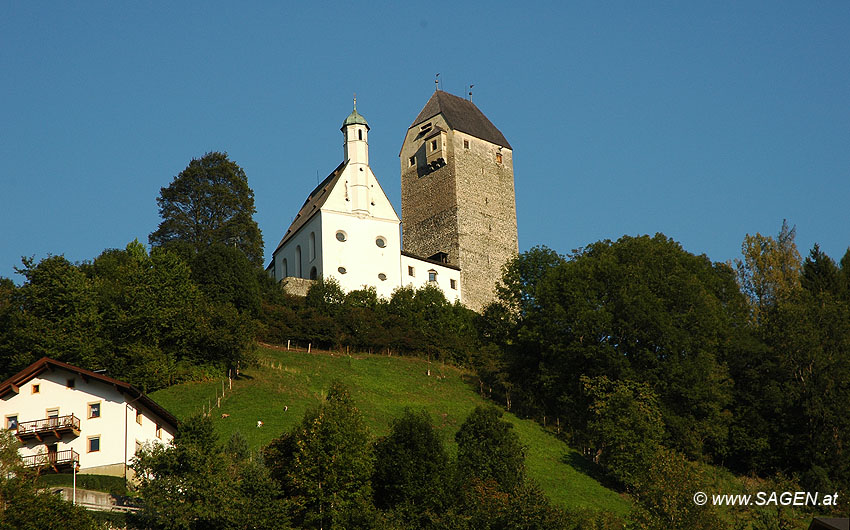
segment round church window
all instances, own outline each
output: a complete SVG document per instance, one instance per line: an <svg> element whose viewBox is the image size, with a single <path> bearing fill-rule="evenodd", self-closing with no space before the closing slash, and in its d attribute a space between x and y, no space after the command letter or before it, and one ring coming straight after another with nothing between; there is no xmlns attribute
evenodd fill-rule
<svg viewBox="0 0 850 530"><path fill-rule="evenodd" d="M346 268L344 267L338 267L338 272L341 274L346 274L347 272Z"/></svg>
<svg viewBox="0 0 850 530"><path fill-rule="evenodd" d="M381 248L385 248L386 246L386 241L383 237L380 237L376 238L376 245Z"/></svg>
<svg viewBox="0 0 850 530"><path fill-rule="evenodd" d="M386 274L382 273L380 273L379 272L378 277L381 281L385 281L387 278Z"/></svg>
<svg viewBox="0 0 850 530"><path fill-rule="evenodd" d="M336 234L336 239L341 242L345 242L347 239L345 232L341 231L337 231Z"/></svg>

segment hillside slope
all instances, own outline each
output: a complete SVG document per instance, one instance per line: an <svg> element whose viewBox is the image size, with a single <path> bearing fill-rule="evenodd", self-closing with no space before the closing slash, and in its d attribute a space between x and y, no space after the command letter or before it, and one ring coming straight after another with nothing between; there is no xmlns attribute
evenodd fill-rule
<svg viewBox="0 0 850 530"><path fill-rule="evenodd" d="M213 422L221 440L225 440L235 431L241 431L253 449L258 449L295 425L309 407L317 405L332 381L337 378L347 385L371 432L377 437L388 433L391 420L400 416L405 406L428 411L442 434L450 452L456 452L454 436L459 426L475 406L488 403L463 378L471 374L454 367L431 363L431 375L427 376L428 362L419 359L366 355L343 356L323 353L288 352L269 348L260 348L261 366L245 370L241 378L234 380L232 390L227 391L220 408L213 408ZM626 514L629 508L629 501L570 465L579 455L565 444L547 433L535 422L505 414L528 449L527 464L529 474L556 504L566 507L584 507ZM153 399L180 418L199 412L221 394L222 382L178 384L152 394ZM258 420L263 422L263 428L256 427Z"/></svg>

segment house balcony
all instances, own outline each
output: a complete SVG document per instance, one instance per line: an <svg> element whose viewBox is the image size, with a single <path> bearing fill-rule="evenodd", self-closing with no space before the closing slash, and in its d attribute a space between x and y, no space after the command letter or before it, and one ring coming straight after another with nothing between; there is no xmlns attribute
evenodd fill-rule
<svg viewBox="0 0 850 530"><path fill-rule="evenodd" d="M19 422L17 426L17 437L22 441L33 438L43 442L45 438L53 436L57 439L61 439L63 435L69 433L73 436L80 436L80 419L73 415L69 415L47 418L31 421Z"/></svg>
<svg viewBox="0 0 850 530"><path fill-rule="evenodd" d="M58 472L64 469L70 469L74 464L79 462L79 453L71 449L57 451L27 456L22 457L23 464L27 467L51 467L54 471Z"/></svg>

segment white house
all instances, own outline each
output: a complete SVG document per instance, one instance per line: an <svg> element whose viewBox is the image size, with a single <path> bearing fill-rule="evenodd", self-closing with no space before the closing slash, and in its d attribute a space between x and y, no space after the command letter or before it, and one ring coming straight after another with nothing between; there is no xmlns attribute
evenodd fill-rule
<svg viewBox="0 0 850 530"><path fill-rule="evenodd" d="M128 468L138 448L147 443L168 443L173 437L177 427L177 419L135 387L107 376L44 357L4 382L0 386L0 416L6 429L13 430L23 445L20 453L26 465L49 465L56 470L69 469L78 461L80 473L127 476Z"/></svg>
<svg viewBox="0 0 850 530"><path fill-rule="evenodd" d="M341 126L344 137L344 161L311 192L275 250L266 272L280 282L290 278L314 279L335 277L345 292L373 285L379 296L389 298L394 290L401 286L419 287L429 283L441 288L449 301L461 300L460 269L444 262L439 254L426 258L403 252L400 234L400 220L369 165L368 139L369 125L355 108Z"/></svg>

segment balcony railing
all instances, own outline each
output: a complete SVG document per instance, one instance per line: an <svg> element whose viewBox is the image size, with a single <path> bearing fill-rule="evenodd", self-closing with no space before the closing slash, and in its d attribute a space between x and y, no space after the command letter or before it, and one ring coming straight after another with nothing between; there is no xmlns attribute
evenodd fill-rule
<svg viewBox="0 0 850 530"><path fill-rule="evenodd" d="M49 466L55 469L64 466L68 466L79 461L79 454L71 449L59 451L39 454L22 457L23 464L28 467L42 467Z"/></svg>
<svg viewBox="0 0 850 530"><path fill-rule="evenodd" d="M47 435L52 435L59 439L63 434L70 433L74 436L79 436L80 432L80 419L76 418L74 414L70 415L46 418L32 421L19 422L17 426L17 437L22 440L33 437L41 441Z"/></svg>

